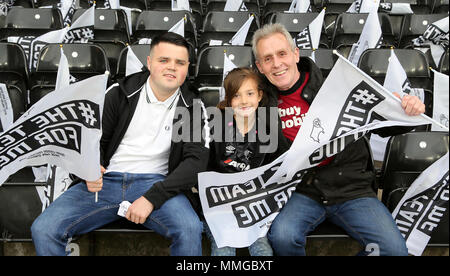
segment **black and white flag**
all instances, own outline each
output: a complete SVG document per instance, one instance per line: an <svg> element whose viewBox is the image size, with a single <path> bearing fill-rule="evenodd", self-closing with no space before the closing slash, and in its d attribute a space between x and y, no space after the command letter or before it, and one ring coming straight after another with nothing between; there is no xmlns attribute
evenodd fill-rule
<svg viewBox="0 0 450 276"><path fill-rule="evenodd" d="M447 209L449 197L449 153L446 154L421 173L419 177L413 182L399 202L392 215L401 233L405 239L409 254L421 256L430 239L433 231L438 226L440 221Z"/></svg>
<svg viewBox="0 0 450 276"><path fill-rule="evenodd" d="M225 6L224 7L224 11L248 11L248 10L243 0L226 0Z"/></svg>
<svg viewBox="0 0 450 276"><path fill-rule="evenodd" d="M349 54L349 60L355 65L357 65L360 57L363 52L367 49L378 48L382 45L382 31L377 12L375 10L374 12L370 12L365 23L361 34L357 43L353 44Z"/></svg>
<svg viewBox="0 0 450 276"><path fill-rule="evenodd" d="M349 13L366 13L377 12L378 8L380 4L380 0L355 0L346 12Z"/></svg>
<svg viewBox="0 0 450 276"><path fill-rule="evenodd" d="M392 14L413 14L414 12L412 11L410 3L397 3L383 2L385 3L380 3L380 5L378 11L387 13Z"/></svg>
<svg viewBox="0 0 450 276"><path fill-rule="evenodd" d="M438 65L441 57L445 51L449 46L449 16L441 19L429 25L423 35L422 35L417 38L412 40L415 47L423 47L425 46L430 48L432 57L435 64Z"/></svg>
<svg viewBox="0 0 450 276"><path fill-rule="evenodd" d="M324 8L315 19L294 38L294 42L299 49L317 49L319 46L321 33L324 20L325 12Z"/></svg>
<svg viewBox="0 0 450 276"><path fill-rule="evenodd" d="M12 106L7 87L4 83L0 83L0 133L7 129L12 125L14 117L13 114L13 110Z"/></svg>
<svg viewBox="0 0 450 276"><path fill-rule="evenodd" d="M444 126L448 128L449 126L449 76L432 69L434 75L433 90L433 119L439 122ZM443 128L432 123L431 131L443 131Z"/></svg>
<svg viewBox="0 0 450 276"><path fill-rule="evenodd" d="M0 183L4 182L9 176L24 167L41 165L46 163L64 168L68 171L86 180L97 180L100 176L100 161L99 143L101 135L101 117L108 75L103 74L63 87L64 91L56 90L48 94L28 109L24 115L14 122L12 126L0 135Z"/></svg>
<svg viewBox="0 0 450 276"><path fill-rule="evenodd" d="M340 56L315 98L290 149L276 160L268 165L239 173L225 174L207 172L199 174L199 193L204 215L218 246L246 247L252 244L256 239L265 235L273 220L290 197L295 188L301 181L307 169L317 165L325 159L344 150L346 145L360 138L368 131L377 128L400 125L414 125L429 124L432 119L424 115L418 116L407 116L401 106L401 101L348 61Z"/></svg>
<svg viewBox="0 0 450 276"><path fill-rule="evenodd" d="M291 4L288 11L285 11L285 13L303 13L312 12L311 5L309 0L292 0Z"/></svg>

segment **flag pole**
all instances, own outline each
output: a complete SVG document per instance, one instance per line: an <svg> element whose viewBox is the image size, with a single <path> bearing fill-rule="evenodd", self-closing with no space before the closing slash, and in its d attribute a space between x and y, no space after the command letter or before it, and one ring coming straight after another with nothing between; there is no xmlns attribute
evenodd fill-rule
<svg viewBox="0 0 450 276"><path fill-rule="evenodd" d="M401 99L397 98L393 93L389 91L379 83L376 81L371 77L345 58L345 57L340 54L339 54L337 50L333 50L333 54L337 55L340 58L353 67L360 73L365 77L372 81L373 84L379 89L383 91L391 97L401 103ZM428 121L433 124L435 124L449 132L449 128L440 123L423 113L419 115Z"/></svg>

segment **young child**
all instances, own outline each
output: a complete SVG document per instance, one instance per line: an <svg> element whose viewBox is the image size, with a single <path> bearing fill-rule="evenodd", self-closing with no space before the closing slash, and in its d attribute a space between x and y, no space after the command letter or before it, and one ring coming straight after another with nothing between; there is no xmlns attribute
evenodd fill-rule
<svg viewBox="0 0 450 276"><path fill-rule="evenodd" d="M289 144L282 133L281 126L282 125L278 124L276 136L268 134L270 120L276 120L271 123L278 123L278 118L269 118L269 114L268 110L261 110L261 112L266 112L267 116L258 116L258 107L264 107L267 102L267 98L261 86L261 81L258 73L249 68L236 68L229 72L224 81L225 95L224 101L220 102L218 107L222 112L222 139L219 141L213 141L210 146L210 158L208 170L223 173L232 173L244 171L258 167L269 163L274 160L289 148ZM249 248L250 255L255 256L273 256L272 249L266 237L262 237L255 241ZM227 247L218 248L208 227L206 232L211 242L211 256L234 256L236 252L235 248ZM258 128L267 128L263 133L278 140L277 147L273 152L263 149L258 132ZM225 114L230 111L232 114ZM268 119L263 120L264 117Z"/></svg>

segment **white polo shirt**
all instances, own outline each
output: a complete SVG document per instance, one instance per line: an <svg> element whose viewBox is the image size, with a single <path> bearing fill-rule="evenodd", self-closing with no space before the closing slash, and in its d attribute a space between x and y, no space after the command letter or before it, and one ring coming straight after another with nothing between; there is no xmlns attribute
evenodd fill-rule
<svg viewBox="0 0 450 276"><path fill-rule="evenodd" d="M177 90L173 95L163 102L157 100L147 80L140 94L135 112L128 128L118 148L111 159L107 171L125 172L132 173L154 173L167 175L172 132L172 126L175 110L179 99L180 89Z"/></svg>

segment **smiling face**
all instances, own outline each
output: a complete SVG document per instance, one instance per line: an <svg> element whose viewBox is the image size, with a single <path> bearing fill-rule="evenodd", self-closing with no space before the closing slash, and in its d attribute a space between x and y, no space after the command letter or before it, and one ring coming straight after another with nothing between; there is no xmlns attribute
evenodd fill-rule
<svg viewBox="0 0 450 276"><path fill-rule="evenodd" d="M268 80L280 90L286 90L292 87L296 82L300 76L297 66L300 57L298 48L292 49L285 36L280 33L275 33L259 40L256 46L258 55L256 63L258 70L267 77Z"/></svg>
<svg viewBox="0 0 450 276"><path fill-rule="evenodd" d="M189 57L188 50L184 47L165 42L161 42L154 47L147 59L147 65L150 72L150 77L149 79L150 85L158 100L170 97L183 83L185 80L187 75L189 62Z"/></svg>
<svg viewBox="0 0 450 276"><path fill-rule="evenodd" d="M248 118L254 116L255 113L262 98L262 91L258 91L258 86L255 80L250 78L246 78L242 83L238 91L236 92L231 100L231 106L233 110L236 117L243 119Z"/></svg>

